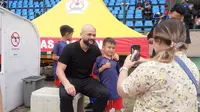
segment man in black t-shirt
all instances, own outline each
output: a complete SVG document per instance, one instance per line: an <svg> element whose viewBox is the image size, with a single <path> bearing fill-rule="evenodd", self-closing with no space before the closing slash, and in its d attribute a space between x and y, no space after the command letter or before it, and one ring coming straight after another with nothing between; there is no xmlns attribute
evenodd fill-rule
<svg viewBox="0 0 200 112"><path fill-rule="evenodd" d="M183 21L184 17L184 15L186 12L186 10L183 5L179 4L175 4L173 8L171 9L169 13L169 17L174 19L178 19L182 21ZM162 20L160 21L154 25L154 26L151 30L149 34L147 36L148 41L149 39L149 44L152 44L153 38L153 33L155 26L161 22L162 22ZM188 26L185 24L186 30L186 38L185 43L187 44L191 44L190 33ZM154 50L153 51L152 56L156 56L154 55L156 54Z"/></svg>
<svg viewBox="0 0 200 112"><path fill-rule="evenodd" d="M73 108L72 103L73 98L77 93L81 93L87 96L92 97L98 99L94 102L93 107L93 112L103 112L106 105L109 97L109 93L108 89L96 80L91 77L90 75L92 71L93 65L97 57L101 55L101 53L99 49L95 44L96 33L96 29L91 25L84 25L82 29L81 36L81 40L78 41L65 46L59 58L56 73L59 78L61 82L60 89L60 111L63 112L73 112Z"/></svg>

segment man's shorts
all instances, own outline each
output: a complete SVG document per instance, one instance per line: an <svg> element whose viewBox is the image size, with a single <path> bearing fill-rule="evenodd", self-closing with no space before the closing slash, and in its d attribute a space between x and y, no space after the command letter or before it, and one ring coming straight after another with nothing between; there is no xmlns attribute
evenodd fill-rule
<svg viewBox="0 0 200 112"><path fill-rule="evenodd" d="M122 98L118 98L120 99L109 100L105 109L107 111L111 110L113 108L117 110L119 110L123 108L123 103Z"/></svg>

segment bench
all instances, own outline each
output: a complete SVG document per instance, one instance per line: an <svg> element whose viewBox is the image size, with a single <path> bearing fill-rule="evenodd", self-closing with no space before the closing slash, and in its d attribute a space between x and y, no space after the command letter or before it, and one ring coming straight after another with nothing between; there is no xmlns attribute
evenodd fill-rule
<svg viewBox="0 0 200 112"><path fill-rule="evenodd" d="M33 92L32 91L31 100L31 112L60 112L60 101L59 92L59 88L48 87L44 87L42 88L37 90ZM74 112L84 112L84 98L82 94L78 93L74 98L73 102Z"/></svg>

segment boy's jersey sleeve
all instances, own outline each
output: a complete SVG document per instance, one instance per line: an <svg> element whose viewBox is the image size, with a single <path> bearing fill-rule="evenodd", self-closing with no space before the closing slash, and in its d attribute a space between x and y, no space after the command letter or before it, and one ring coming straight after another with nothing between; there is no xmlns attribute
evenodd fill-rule
<svg viewBox="0 0 200 112"><path fill-rule="evenodd" d="M54 46L52 52L54 54L58 55L59 53L59 42L57 42Z"/></svg>
<svg viewBox="0 0 200 112"><path fill-rule="evenodd" d="M100 75L99 68L103 65L102 61L102 57L100 55L99 58L98 56L94 65L94 71L93 71L95 75Z"/></svg>

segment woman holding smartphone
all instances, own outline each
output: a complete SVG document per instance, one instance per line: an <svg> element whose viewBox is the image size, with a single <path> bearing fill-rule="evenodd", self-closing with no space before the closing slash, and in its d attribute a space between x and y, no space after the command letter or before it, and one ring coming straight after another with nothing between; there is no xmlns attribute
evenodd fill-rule
<svg viewBox="0 0 200 112"><path fill-rule="evenodd" d="M187 48L185 43L186 35L184 23L179 20L175 19L168 19L163 21L155 27L153 34L153 47L156 51L156 55L151 59L147 61L142 63L128 76L128 72L131 67L138 63L129 58L132 56L130 55L127 57L122 68L121 69L118 81L117 87L119 95L123 98L127 96L136 100L134 107L133 112L198 112L197 101L197 87L199 83L199 72L197 66L187 57L185 52ZM191 74L189 75L185 70L186 66ZM180 63L180 61L186 65L185 69ZM132 58L135 58L136 54L134 52ZM194 80L191 79L192 75Z"/></svg>

